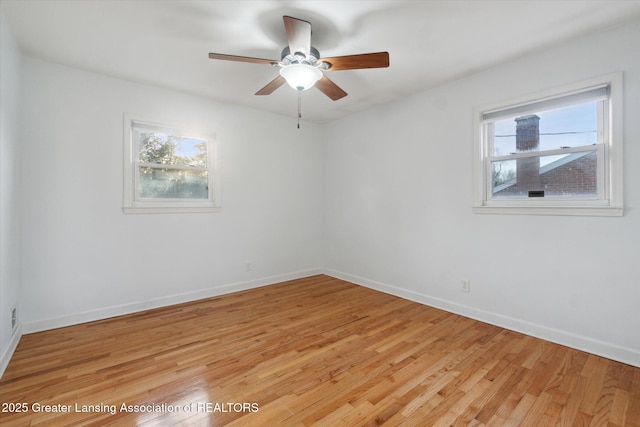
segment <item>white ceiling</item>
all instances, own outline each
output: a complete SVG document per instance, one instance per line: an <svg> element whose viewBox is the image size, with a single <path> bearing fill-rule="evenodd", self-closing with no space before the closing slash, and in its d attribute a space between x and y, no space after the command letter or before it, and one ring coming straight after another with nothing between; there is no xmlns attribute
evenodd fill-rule
<svg viewBox="0 0 640 427"><path fill-rule="evenodd" d="M350 94L335 103L314 88L303 93L303 120L322 123L432 87L504 61L591 32L603 30L640 17L640 1L559 1L483 1L363 1L235 1L56 0L1 0L0 7L23 54L120 78L176 89L223 101L295 117L297 110L296 91L285 85L269 96L254 96L256 91L277 76L277 69L265 65L211 60L207 55L212 52L280 60L280 50L287 44L281 16L288 15L312 22L312 44L324 57L383 51L390 52L390 68L331 72L327 76Z"/></svg>

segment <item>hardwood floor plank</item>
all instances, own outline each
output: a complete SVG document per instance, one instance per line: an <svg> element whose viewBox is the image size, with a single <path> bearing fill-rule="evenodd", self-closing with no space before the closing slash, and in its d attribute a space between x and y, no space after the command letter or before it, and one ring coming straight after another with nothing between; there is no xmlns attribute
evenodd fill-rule
<svg viewBox="0 0 640 427"><path fill-rule="evenodd" d="M621 426L626 425L626 414L629 403L630 397L628 392L621 389L617 389L610 409L609 416L609 422L614 425Z"/></svg>
<svg viewBox="0 0 640 427"><path fill-rule="evenodd" d="M4 403L26 403L28 412L0 411L1 426L49 425L124 426L257 426L272 425L295 426L494 426L587 425L640 426L640 369L415 303L326 276L320 275L261 288L23 336L0 382L0 400ZM77 409L91 406L93 411Z"/></svg>

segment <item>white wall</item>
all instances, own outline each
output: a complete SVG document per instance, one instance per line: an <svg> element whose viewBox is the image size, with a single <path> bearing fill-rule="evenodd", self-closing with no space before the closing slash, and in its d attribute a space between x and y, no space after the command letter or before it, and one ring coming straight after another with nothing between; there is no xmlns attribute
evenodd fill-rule
<svg viewBox="0 0 640 427"><path fill-rule="evenodd" d="M259 285L318 272L321 264L321 127L306 123L298 131L295 119L222 104L167 90L128 82L25 57L23 176L24 212L22 318L26 332L59 326ZM193 214L123 214L123 113L128 112L148 119L193 126L216 132L222 161L223 208L221 213ZM245 271L245 261L252 262L252 271Z"/></svg>
<svg viewBox="0 0 640 427"><path fill-rule="evenodd" d="M20 96L21 82L21 58L20 53L4 17L0 14L0 183L0 374L18 342L19 330L11 327L11 309L16 308L20 314L19 300L21 257L20 228L21 230L19 179L21 128L21 100Z"/></svg>
<svg viewBox="0 0 640 427"><path fill-rule="evenodd" d="M372 287L640 366L640 125L640 50L640 22L597 34L518 59L395 103L382 106L328 125L325 152L326 197L325 224L325 266L330 274ZM472 214L472 110L476 107L618 71L623 70L625 87L624 134L625 217L618 218ZM471 280L471 294L460 292L461 280Z"/></svg>

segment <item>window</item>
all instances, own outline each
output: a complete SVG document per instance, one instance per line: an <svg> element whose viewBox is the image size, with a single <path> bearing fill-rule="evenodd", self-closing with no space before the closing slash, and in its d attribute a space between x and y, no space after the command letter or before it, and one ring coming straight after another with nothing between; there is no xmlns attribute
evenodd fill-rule
<svg viewBox="0 0 640 427"><path fill-rule="evenodd" d="M622 215L622 110L622 76L618 73L565 88L514 101L477 110L475 117L476 137L474 144L474 213L511 213L577 215Z"/></svg>
<svg viewBox="0 0 640 427"><path fill-rule="evenodd" d="M125 114L124 137L125 144L124 187L124 213L155 212L159 213L182 212L210 212L220 210L220 184L215 147L215 137L211 134L191 132L184 128L168 126L140 120Z"/></svg>

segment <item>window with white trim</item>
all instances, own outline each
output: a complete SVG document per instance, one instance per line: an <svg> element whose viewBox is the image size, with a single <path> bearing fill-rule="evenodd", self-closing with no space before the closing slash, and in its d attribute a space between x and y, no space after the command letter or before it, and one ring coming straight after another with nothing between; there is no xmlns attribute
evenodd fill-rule
<svg viewBox="0 0 640 427"><path fill-rule="evenodd" d="M611 216L622 215L622 79L621 72L608 76L508 103L478 109L475 116L476 136L474 143L474 213L510 213L576 215L600 215Z"/></svg>
<svg viewBox="0 0 640 427"><path fill-rule="evenodd" d="M220 207L220 179L217 164L215 134L196 132L183 127L171 126L140 120L125 114L124 135L125 154L124 175L124 213L132 213L211 212L218 211Z"/></svg>

